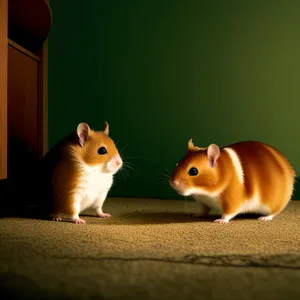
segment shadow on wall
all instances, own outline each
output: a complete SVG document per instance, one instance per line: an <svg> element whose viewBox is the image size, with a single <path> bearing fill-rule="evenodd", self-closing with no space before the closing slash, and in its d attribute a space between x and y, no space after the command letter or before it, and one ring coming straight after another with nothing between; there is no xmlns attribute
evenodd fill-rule
<svg viewBox="0 0 300 300"><path fill-rule="evenodd" d="M300 177L296 177L296 180L294 186L294 192L292 196L292 200L300 200Z"/></svg>

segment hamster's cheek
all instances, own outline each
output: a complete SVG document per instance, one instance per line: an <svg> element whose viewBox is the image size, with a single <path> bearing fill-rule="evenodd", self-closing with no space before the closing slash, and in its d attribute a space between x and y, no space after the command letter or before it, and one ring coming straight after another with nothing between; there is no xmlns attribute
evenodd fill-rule
<svg viewBox="0 0 300 300"><path fill-rule="evenodd" d="M100 162L99 167L101 171L101 172L105 172L107 168L105 163L101 163Z"/></svg>

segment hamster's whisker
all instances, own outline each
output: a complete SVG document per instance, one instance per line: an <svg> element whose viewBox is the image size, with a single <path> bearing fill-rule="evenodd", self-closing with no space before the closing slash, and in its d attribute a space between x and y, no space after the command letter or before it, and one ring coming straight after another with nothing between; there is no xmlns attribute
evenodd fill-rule
<svg viewBox="0 0 300 300"><path fill-rule="evenodd" d="M130 171L124 167L123 169L122 167L122 172L125 173L128 178L132 178L132 175Z"/></svg>
<svg viewBox="0 0 300 300"><path fill-rule="evenodd" d="M163 172L161 176L163 177L159 178L160 179L161 179L167 182L169 182L170 178L170 176L164 173Z"/></svg>
<svg viewBox="0 0 300 300"><path fill-rule="evenodd" d="M126 178L124 176L123 168L122 168L118 171L120 172L117 172L116 176L118 176L120 174L125 181ZM113 182L114 182L114 181L113 180Z"/></svg>
<svg viewBox="0 0 300 300"><path fill-rule="evenodd" d="M127 143L119 152L120 156L124 150L128 145Z"/></svg>
<svg viewBox="0 0 300 300"><path fill-rule="evenodd" d="M166 168L163 169L168 172L167 173L167 174L171 174L170 171Z"/></svg>
<svg viewBox="0 0 300 300"><path fill-rule="evenodd" d="M125 181L126 178L127 180L127 176L125 175L127 175L124 170L125 169L120 169L120 172L119 172Z"/></svg>
<svg viewBox="0 0 300 300"><path fill-rule="evenodd" d="M126 180L124 173L124 171L123 173L120 169L120 172L119 172L123 179Z"/></svg>
<svg viewBox="0 0 300 300"><path fill-rule="evenodd" d="M130 172L125 168L124 167L124 172L129 175L127 176L130 178L132 178L132 176Z"/></svg>
<svg viewBox="0 0 300 300"><path fill-rule="evenodd" d="M136 168L129 165L125 163L123 167L125 167L123 168L127 170L126 171L130 173L131 170L135 172L136 170Z"/></svg>
<svg viewBox="0 0 300 300"><path fill-rule="evenodd" d="M166 179L162 178L158 178L160 179L157 179L157 183L160 184L165 184L166 183Z"/></svg>
<svg viewBox="0 0 300 300"><path fill-rule="evenodd" d="M135 171L135 169L130 167L131 166L129 166L125 164L123 164L123 166L121 170L122 170L127 173L130 174L130 173L128 169L130 169L134 171Z"/></svg>
<svg viewBox="0 0 300 300"><path fill-rule="evenodd" d="M164 181L163 184L165 187L169 187L172 188L169 183L168 181Z"/></svg>
<svg viewBox="0 0 300 300"><path fill-rule="evenodd" d="M167 187L166 188L171 191L174 192L174 190L169 184L165 186Z"/></svg>
<svg viewBox="0 0 300 300"><path fill-rule="evenodd" d="M136 170L136 165L130 162L129 163L126 159L128 158L121 157L123 162L123 165L134 170Z"/></svg>
<svg viewBox="0 0 300 300"><path fill-rule="evenodd" d="M159 185L163 185L164 187L168 187L169 186L169 182L167 178L158 178L157 181L158 181L157 184Z"/></svg>
<svg viewBox="0 0 300 300"><path fill-rule="evenodd" d="M123 163L127 164L128 165L134 166L136 165L132 163L124 159L123 158Z"/></svg>
<svg viewBox="0 0 300 300"><path fill-rule="evenodd" d="M128 165L128 164L123 162L123 164L124 168L128 168L134 171L136 171L136 169L132 166Z"/></svg>
<svg viewBox="0 0 300 300"><path fill-rule="evenodd" d="M124 174L126 174L125 177L127 177L128 180L132 179L132 175L126 170L124 168Z"/></svg>
<svg viewBox="0 0 300 300"><path fill-rule="evenodd" d="M124 168L123 167L120 171L120 173L121 173L124 180L128 179L129 181L132 177L131 174Z"/></svg>
<svg viewBox="0 0 300 300"><path fill-rule="evenodd" d="M163 177L168 179L169 180L170 179L170 175L163 173L162 174Z"/></svg>
<svg viewBox="0 0 300 300"><path fill-rule="evenodd" d="M168 182L163 181L159 183L157 183L163 186L165 188L169 190L170 190L174 191L172 187L168 184Z"/></svg>

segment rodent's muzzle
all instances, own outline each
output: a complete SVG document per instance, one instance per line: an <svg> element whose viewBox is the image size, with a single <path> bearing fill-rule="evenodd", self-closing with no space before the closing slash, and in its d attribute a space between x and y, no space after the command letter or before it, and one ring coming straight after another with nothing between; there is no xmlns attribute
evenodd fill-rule
<svg viewBox="0 0 300 300"><path fill-rule="evenodd" d="M170 180L170 184L173 188L174 189L180 194L183 194L185 192L186 188L187 188L185 184L182 180L178 179L171 178Z"/></svg>

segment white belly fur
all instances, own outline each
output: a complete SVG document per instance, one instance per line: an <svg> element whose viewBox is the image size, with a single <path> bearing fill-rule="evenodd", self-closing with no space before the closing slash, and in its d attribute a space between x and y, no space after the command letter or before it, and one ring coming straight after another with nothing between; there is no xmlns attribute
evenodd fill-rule
<svg viewBox="0 0 300 300"><path fill-rule="evenodd" d="M265 214L269 214L270 212L270 211L269 207L263 204L261 200L261 198L257 192L251 199L244 199L244 200L240 207L239 212L240 213L252 213Z"/></svg>
<svg viewBox="0 0 300 300"><path fill-rule="evenodd" d="M106 198L106 196L113 183L113 174L106 174L102 172L99 168L95 169L89 168L90 169L85 168L85 171L79 181L80 183L77 192L78 205L80 205L80 210L81 212L86 209L93 205L95 201L101 197ZM103 203L104 201L106 199L103 199Z"/></svg>
<svg viewBox="0 0 300 300"><path fill-rule="evenodd" d="M268 206L262 204L260 197L257 195L250 199L243 199L242 203L240 207L237 212L237 214L250 213L266 214L266 215L270 213ZM222 208L221 206L219 197L215 196L203 195L194 195L195 198L198 204L199 203L205 205L211 209L213 211L218 213L222 213Z"/></svg>
<svg viewBox="0 0 300 300"><path fill-rule="evenodd" d="M219 198L216 195L215 197L207 195L194 195L196 202L204 205L208 207L212 210L217 212L218 213L222 213L222 208L220 204Z"/></svg>

